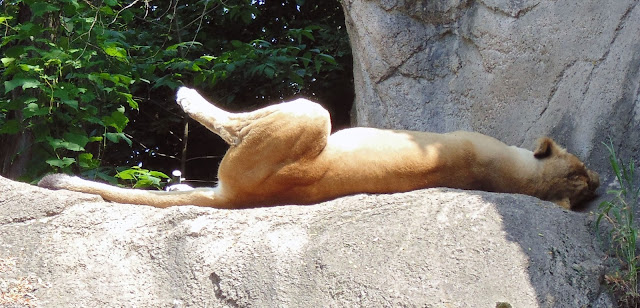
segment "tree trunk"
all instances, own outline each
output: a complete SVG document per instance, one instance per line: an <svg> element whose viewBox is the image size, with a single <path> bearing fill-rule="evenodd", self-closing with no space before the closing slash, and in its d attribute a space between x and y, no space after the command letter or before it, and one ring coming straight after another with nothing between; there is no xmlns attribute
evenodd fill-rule
<svg viewBox="0 0 640 308"><path fill-rule="evenodd" d="M16 179L25 174L27 165L32 156L32 151L31 146L33 143L33 135L24 129L15 134L8 134L0 135L0 168L1 174L9 178ZM18 23L25 23L31 20L31 10L25 3L19 3ZM16 119L19 123L23 123L23 116L20 110L10 112L6 115L8 119ZM12 92L12 100L16 100L22 95L24 95L23 91L16 89Z"/></svg>

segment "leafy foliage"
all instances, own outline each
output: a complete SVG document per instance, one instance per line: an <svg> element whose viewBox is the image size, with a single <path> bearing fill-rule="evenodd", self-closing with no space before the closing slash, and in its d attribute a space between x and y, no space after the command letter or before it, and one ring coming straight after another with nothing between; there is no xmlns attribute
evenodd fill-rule
<svg viewBox="0 0 640 308"><path fill-rule="evenodd" d="M252 108L265 102L301 94L312 96L338 74L349 74L350 52L338 2L307 3L303 1L203 0L170 1L159 4L148 1L11 0L1 1L0 24L3 34L1 41L0 92L0 142L23 145L1 151L2 169L20 160L27 161L22 179L33 180L50 171L81 173L87 176L113 180L115 169L102 166L137 165L142 155L167 157L177 161L183 140L179 137L167 140L165 136L182 136L183 116L172 100L176 88L185 83L216 95L219 102L233 109Z"/></svg>
<svg viewBox="0 0 640 308"><path fill-rule="evenodd" d="M132 184L133 188L147 188L151 187L160 188L166 183L161 183L161 179L170 179L167 175L161 172L153 171L136 166L131 168L117 173L116 178L124 180Z"/></svg>

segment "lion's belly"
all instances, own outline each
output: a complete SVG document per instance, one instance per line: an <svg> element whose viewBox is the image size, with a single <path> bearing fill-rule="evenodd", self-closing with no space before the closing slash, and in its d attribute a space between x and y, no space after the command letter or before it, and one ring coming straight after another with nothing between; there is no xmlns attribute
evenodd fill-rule
<svg viewBox="0 0 640 308"><path fill-rule="evenodd" d="M327 170L319 181L311 185L299 187L291 191L295 198L306 196L310 202L356 193L386 193L401 192L430 187L447 187L468 188L473 187L475 179L474 172L475 157L472 145L463 139L441 134L384 130L369 128L356 128L339 132L329 137L328 144L324 151L317 159L317 166Z"/></svg>

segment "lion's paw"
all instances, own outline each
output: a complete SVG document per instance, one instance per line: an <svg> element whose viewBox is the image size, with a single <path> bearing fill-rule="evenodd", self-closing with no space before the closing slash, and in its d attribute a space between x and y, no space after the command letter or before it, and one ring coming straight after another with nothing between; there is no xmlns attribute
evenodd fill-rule
<svg viewBox="0 0 640 308"><path fill-rule="evenodd" d="M186 113L191 114L196 113L203 109L207 104L206 100L199 94L196 90L185 87L181 87L177 92L176 99L177 102L182 108Z"/></svg>
<svg viewBox="0 0 640 308"><path fill-rule="evenodd" d="M75 178L66 174L49 174L41 179L38 183L38 186L41 187L51 189L62 189L66 188L71 181Z"/></svg>

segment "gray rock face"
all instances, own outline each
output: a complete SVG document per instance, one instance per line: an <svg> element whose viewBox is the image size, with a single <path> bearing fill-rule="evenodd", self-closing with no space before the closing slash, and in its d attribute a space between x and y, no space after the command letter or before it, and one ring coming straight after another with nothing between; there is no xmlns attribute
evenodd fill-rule
<svg viewBox="0 0 640 308"><path fill-rule="evenodd" d="M550 203L526 196L446 189L432 189L392 195L356 195L312 206L292 206L230 211L187 206L164 209L104 202L94 196L62 191L55 192L0 178L0 290L17 281L31 281L31 295L43 307L354 307L495 307L497 302L508 302L514 307L611 307L611 303L600 283L604 271L600 249L593 235L592 218L585 214L565 211Z"/></svg>
<svg viewBox="0 0 640 308"><path fill-rule="evenodd" d="M429 0L417 1L395 0L343 0L353 50L356 91L356 121L358 125L444 132L456 130L474 130L493 136L509 144L531 148L535 139L546 134L553 137L603 175L606 183L610 178L606 150L602 144L611 138L622 157L640 159L640 39L640 8L635 0L546 1L542 0Z"/></svg>

